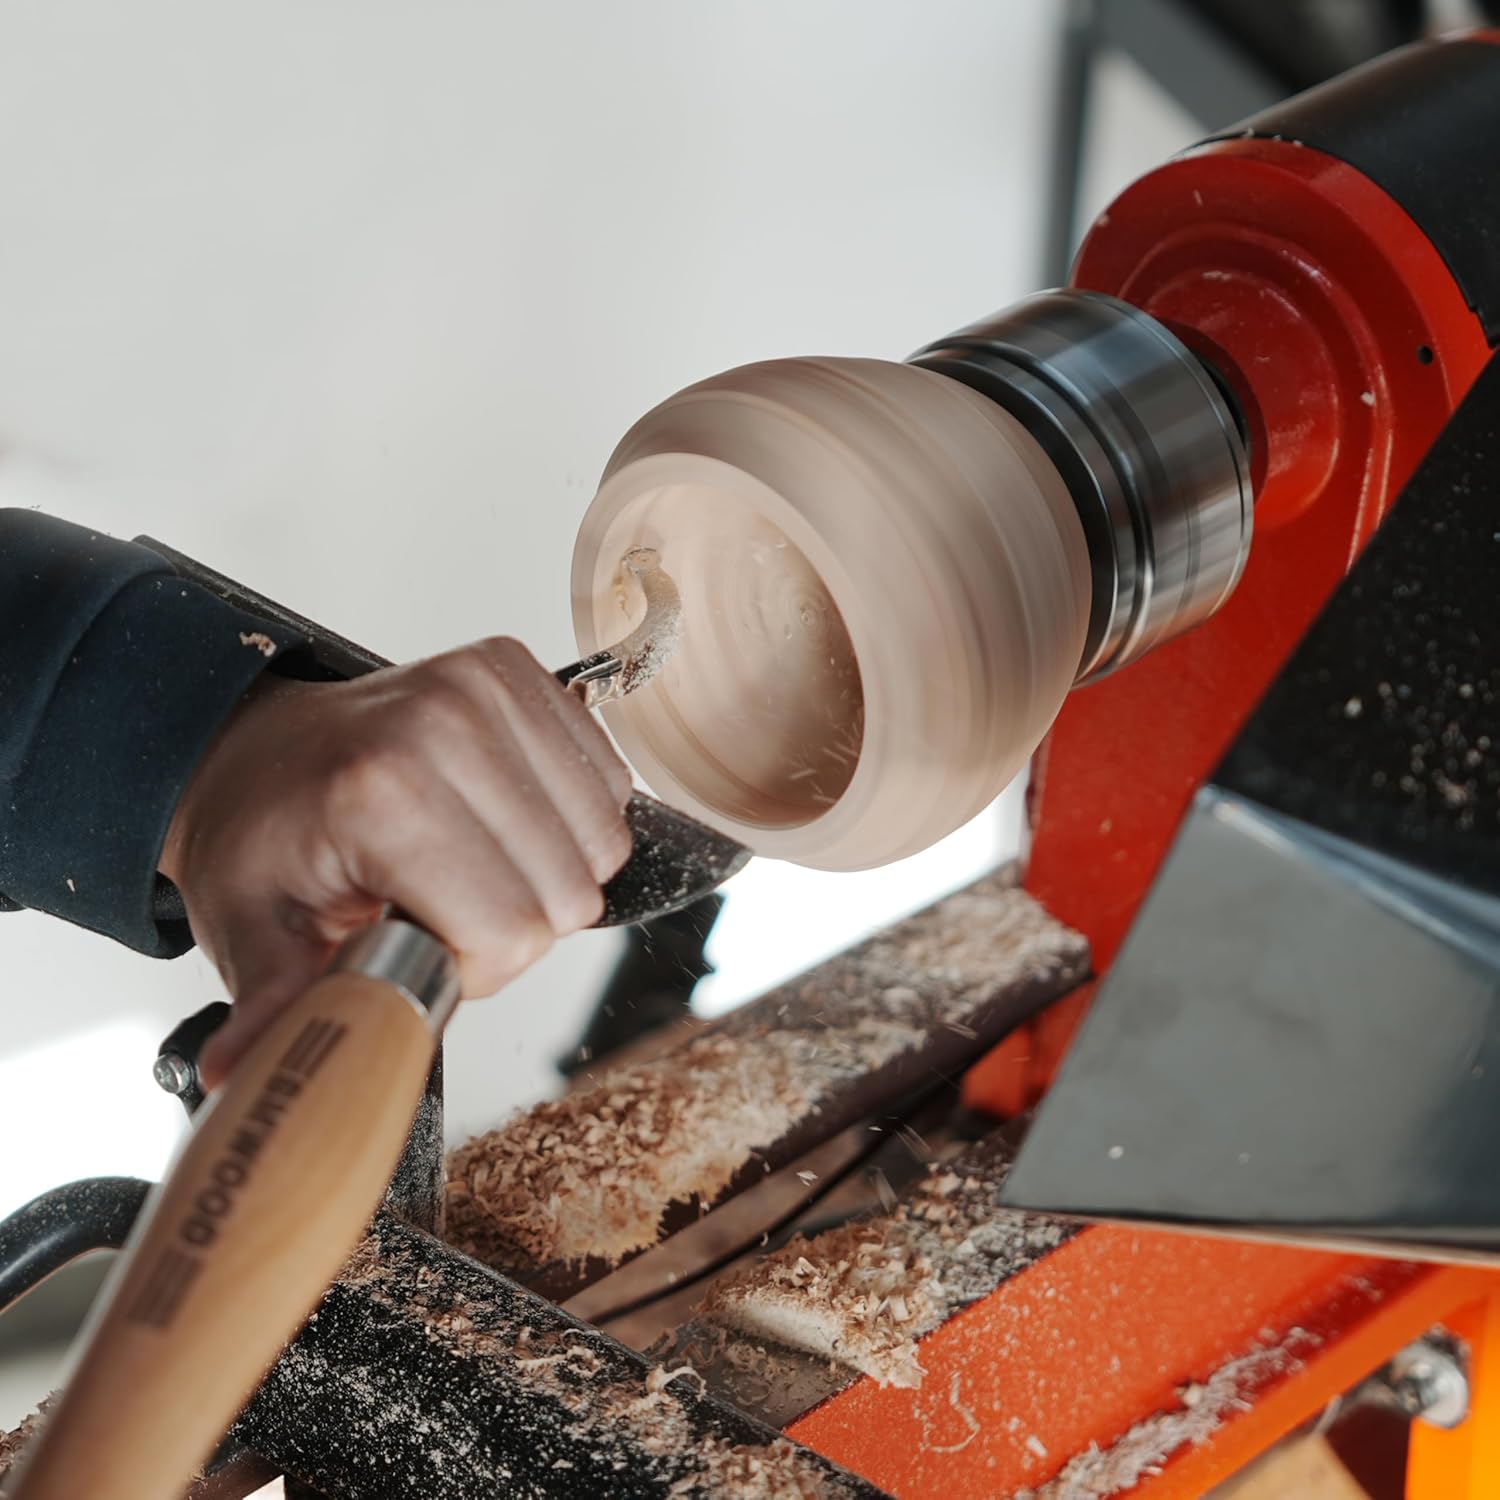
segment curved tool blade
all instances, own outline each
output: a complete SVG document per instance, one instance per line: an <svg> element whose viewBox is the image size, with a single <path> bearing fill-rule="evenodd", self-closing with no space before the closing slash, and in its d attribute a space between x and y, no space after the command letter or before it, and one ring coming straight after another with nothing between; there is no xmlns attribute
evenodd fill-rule
<svg viewBox="0 0 1500 1500"><path fill-rule="evenodd" d="M730 838L646 795L633 795L625 811L634 842L634 851L623 868L605 887L605 912L595 926L606 927L632 924L681 909L715 889L745 866L752 852Z"/></svg>

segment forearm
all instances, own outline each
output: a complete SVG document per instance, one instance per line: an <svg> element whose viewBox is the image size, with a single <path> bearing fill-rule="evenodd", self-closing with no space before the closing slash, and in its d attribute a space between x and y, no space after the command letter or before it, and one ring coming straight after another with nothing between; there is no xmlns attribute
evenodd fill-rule
<svg viewBox="0 0 1500 1500"><path fill-rule="evenodd" d="M315 650L296 622L274 623L179 575L149 547L116 542L34 514L0 510L0 891L12 903L51 912L163 957L199 942L236 999L235 1015L203 1053L204 1078L212 1084L268 1021L323 970L336 945L391 902L430 928L457 958L464 996L491 994L532 963L558 937L593 923L604 906L603 885L626 860L632 841L623 813L631 776L584 705L515 640L494 638L421 662L336 682L326 635ZM153 920L154 896L172 892L171 873L189 920ZM267 671L311 679L296 684L261 681Z"/></svg>
<svg viewBox="0 0 1500 1500"><path fill-rule="evenodd" d="M192 942L185 922L155 923L150 912L161 846L182 789L220 726L275 656L300 644L299 637L231 607L175 574L156 553L31 512L0 509L0 895L7 903L48 911L154 954L179 953Z"/></svg>

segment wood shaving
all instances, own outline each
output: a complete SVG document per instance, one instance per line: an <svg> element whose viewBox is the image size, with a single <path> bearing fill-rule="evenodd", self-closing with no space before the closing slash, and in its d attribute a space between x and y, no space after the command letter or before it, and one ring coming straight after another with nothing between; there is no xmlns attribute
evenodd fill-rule
<svg viewBox="0 0 1500 1500"><path fill-rule="evenodd" d="M612 1263L654 1243L664 1209L671 1201L715 1197L742 1167L750 1150L777 1140L809 1103L797 1080L798 1037L767 1038L764 1046L752 1049L732 1037L700 1036L671 1057L611 1076L604 1084L540 1104L503 1129L458 1147L449 1157L446 1236L469 1254L499 1268L597 1257Z"/></svg>
<svg viewBox="0 0 1500 1500"><path fill-rule="evenodd" d="M866 1217L810 1238L797 1236L779 1251L716 1283L695 1320L840 1362L885 1384L915 1389L924 1377L917 1346L923 1336L1064 1241L1072 1231L1061 1221L1005 1209L997 1201L1006 1168L980 1148L972 1157L926 1177L894 1211Z"/></svg>
<svg viewBox="0 0 1500 1500"><path fill-rule="evenodd" d="M25 1417L17 1427L7 1432L0 1432L0 1480L3 1480L40 1427L50 1406L55 1399L55 1393L43 1399L36 1411Z"/></svg>
<svg viewBox="0 0 1500 1500"><path fill-rule="evenodd" d="M514 1421L540 1423L534 1435L538 1450L574 1444L585 1447L595 1462L621 1472L644 1462L650 1475L673 1497L742 1497L746 1500L836 1500L851 1493L849 1481L812 1453L783 1438L758 1446L704 1433L696 1410L705 1398L704 1384L691 1368L655 1366L622 1379L618 1346L587 1325L540 1329L496 1324L496 1311L455 1291L427 1268L409 1264L399 1252L383 1251L373 1235L355 1252L341 1279L405 1323L417 1319L429 1340L470 1360L476 1356L525 1373L528 1386L557 1414L554 1420L539 1415L541 1401L513 1412ZM296 1360L300 1347L294 1344L283 1360ZM392 1412L391 1421L409 1419Z"/></svg>
<svg viewBox="0 0 1500 1500"><path fill-rule="evenodd" d="M1105 1450L1094 1446L1073 1458L1048 1484L1017 1494L1013 1500L1110 1500L1160 1472L1171 1457L1185 1446L1200 1446L1209 1440L1231 1412L1247 1410L1255 1393L1271 1378L1297 1370L1302 1364L1297 1352L1318 1342L1313 1334L1294 1327L1278 1344L1258 1348L1223 1365L1205 1381L1180 1388L1178 1407L1141 1420Z"/></svg>
<svg viewBox="0 0 1500 1500"><path fill-rule="evenodd" d="M1055 921L1002 873L985 879L807 974L644 1064L611 1074L560 1099L540 1104L449 1154L446 1238L470 1255L523 1280L540 1265L596 1259L612 1265L657 1241L664 1215L673 1203L710 1203L804 1121L877 1071L918 1050L935 1033L973 1032L1008 997L1032 984L1060 991L1087 971L1087 944Z"/></svg>
<svg viewBox="0 0 1500 1500"><path fill-rule="evenodd" d="M714 1496L732 1496L739 1500L818 1500L828 1492L821 1481L805 1472L799 1450L790 1440L782 1439L759 1451L714 1438L704 1445L705 1464L712 1476ZM701 1478L691 1475L674 1483L667 1493L669 1497L692 1496L704 1493Z"/></svg>

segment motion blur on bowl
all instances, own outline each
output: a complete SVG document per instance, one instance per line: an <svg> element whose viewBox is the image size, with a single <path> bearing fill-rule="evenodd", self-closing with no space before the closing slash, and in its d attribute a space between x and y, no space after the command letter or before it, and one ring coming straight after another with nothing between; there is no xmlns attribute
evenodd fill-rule
<svg viewBox="0 0 1500 1500"><path fill-rule="evenodd" d="M520 738L538 807L610 738L633 773L628 863L604 881L606 922L566 938L492 1000L456 1006L464 955L387 889L321 981L365 1006L317 1014L211 1089L224 985L201 955L162 964L91 932L71 865L34 901L17 853L39 807L111 806L85 771L50 780L0 731L0 939L9 967L0 1055L0 1491L13 1500L524 1495L975 1500L1490 1500L1500 1483L1500 915L1500 7L1475 0L1119 0L676 4L190 7L79 2L0 17L0 516L44 513L163 549L169 579L240 611L246 650L301 652L303 682L350 678L504 633L559 671ZM17 576L36 602L0 649L0 694L25 711L48 651L60 684L36 720L56 737L95 638L36 648L82 586L60 556ZM188 642L111 712L120 743L189 696L210 655ZM164 851L136 899L148 930L213 945ZM486 730L435 710L427 733L463 765ZM405 1072L360 1030L387 998ZM129 885L126 813L91 825ZM383 1130L382 1202L348 1188ZM496 846L568 830L527 812ZM429 843L402 847L416 869L461 858Z"/></svg>

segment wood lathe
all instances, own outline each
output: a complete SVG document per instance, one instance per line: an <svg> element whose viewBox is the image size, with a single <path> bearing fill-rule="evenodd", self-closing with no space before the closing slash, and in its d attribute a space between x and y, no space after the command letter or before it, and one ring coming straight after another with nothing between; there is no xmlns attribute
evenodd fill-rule
<svg viewBox="0 0 1500 1500"><path fill-rule="evenodd" d="M368 1500L410 1495L1199 1497L1338 1402L1415 1412L1405 1479L1410 1500L1477 1500L1500 1487L1500 1285L1500 1207L1481 1150L1500 1121L1500 821L1497 458L1500 453L1500 44L1486 34L1405 49L1201 144L1129 187L1088 234L1068 285L928 345L909 361L780 360L707 379L644 416L612 456L574 554L573 610L585 659L639 624L646 604L618 573L631 548L652 547L681 594L681 638L647 687L603 709L622 747L662 801L756 854L854 870L924 848L980 809L1034 756L1029 857L646 1060L610 1067L443 1159L436 1071L388 1201L314 1315L266 1374L190 1493L230 1497L279 1472L301 1492ZM0 1225L0 1286L11 1296L87 1244L117 1241L137 1186L63 1188ZM283 1224L268 1207L267 1264Z"/></svg>

